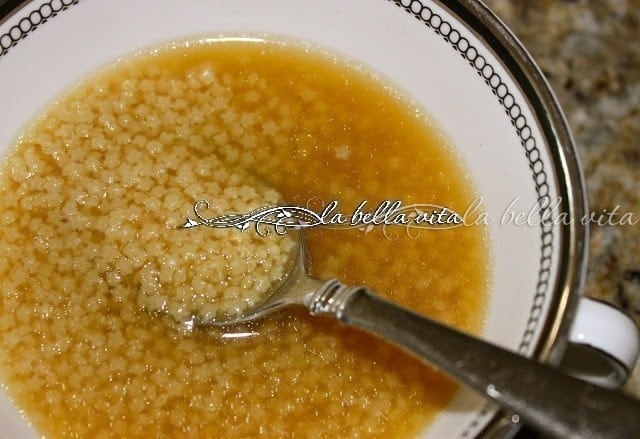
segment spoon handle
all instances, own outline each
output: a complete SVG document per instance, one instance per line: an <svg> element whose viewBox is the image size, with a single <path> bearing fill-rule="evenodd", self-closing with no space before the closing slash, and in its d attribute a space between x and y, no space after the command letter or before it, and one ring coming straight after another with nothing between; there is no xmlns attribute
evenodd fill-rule
<svg viewBox="0 0 640 439"><path fill-rule="evenodd" d="M343 324L365 330L402 348L419 358L437 367L458 381L486 396L504 408L516 413L527 423L550 435L563 438L640 438L640 402L613 391L607 390L569 376L557 370L444 326L374 295L365 288L348 288L334 281L325 285L333 291L324 297L322 305L310 308L313 314L333 314Z"/></svg>

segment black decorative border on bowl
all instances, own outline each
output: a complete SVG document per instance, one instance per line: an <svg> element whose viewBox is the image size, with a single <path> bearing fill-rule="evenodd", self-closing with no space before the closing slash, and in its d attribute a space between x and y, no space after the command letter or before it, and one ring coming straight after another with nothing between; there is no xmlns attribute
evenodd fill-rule
<svg viewBox="0 0 640 439"><path fill-rule="evenodd" d="M526 118L522 113L521 107L515 102L515 98L494 68L473 44L448 22L419 0L387 0L406 11L438 35L463 57L489 87L503 108L517 134L527 159L538 198L539 206L549 206L550 202L548 179L538 146ZM539 212L540 220L541 256L536 289L527 324L517 351L523 354L530 348L533 337L540 322L540 318L549 288L553 250L553 225L549 220L549 207L542 207ZM4 34L0 36L0 58L4 56L22 40L49 20L74 5L78 4L80 0L52 0L45 3L22 18ZM487 404L461 434L460 438L468 438L473 430L477 428L482 420L491 410L493 405Z"/></svg>
<svg viewBox="0 0 640 439"><path fill-rule="evenodd" d="M497 97L512 125L515 129L528 161L540 206L549 206L550 201L548 179L538 146L527 121L515 99L492 65L480 54L478 49L474 46L445 20L430 8L422 4L420 0L388 0L410 13L441 37L462 56L491 89L492 93ZM518 350L522 354L530 347L531 341L537 327L547 291L549 286L550 272L553 250L553 237L552 224L548 219L549 208L543 208L539 211L541 234L541 257L535 296L529 319Z"/></svg>
<svg viewBox="0 0 640 439"><path fill-rule="evenodd" d="M530 168L539 206L549 206L550 202L548 179L538 146L526 118L522 113L521 107L515 102L515 98L494 68L473 44L448 22L419 0L388 0L412 15L430 29L440 36L463 57L489 87L498 100L516 131ZM539 324L543 306L546 300L550 282L553 250L553 224L548 220L550 212L548 207L544 207L539 210L540 222L541 256L536 290L525 330L518 348L519 353L524 354L530 347L534 335ZM494 407L487 403L461 434L460 438L468 438L473 430L477 428L482 420Z"/></svg>
<svg viewBox="0 0 640 439"><path fill-rule="evenodd" d="M0 57L4 56L11 48L16 46L20 40L24 39L33 31L46 22L71 6L78 3L79 0L52 0L47 3L42 4L38 9L33 10L26 16L19 20L17 24L11 27L8 32L0 36Z"/></svg>

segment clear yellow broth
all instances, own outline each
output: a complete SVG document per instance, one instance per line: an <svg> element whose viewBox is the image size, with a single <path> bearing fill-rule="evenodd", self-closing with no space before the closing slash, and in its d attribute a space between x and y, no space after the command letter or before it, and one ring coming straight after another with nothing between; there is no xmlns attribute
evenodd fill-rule
<svg viewBox="0 0 640 439"><path fill-rule="evenodd" d="M48 437L114 437L275 438L298 437L354 438L359 437L405 438L414 436L448 405L457 386L439 373L378 340L325 318L310 317L303 311L290 311L243 328L226 331L202 328L185 331L167 318L141 311L136 296L135 273L148 255L172 254L171 238L195 201L214 197L227 181L215 163L246 169L279 191L288 204L317 208L338 199L343 213L349 213L364 199L371 207L384 200L438 204L462 213L477 195L452 147L420 110L367 71L307 48L272 42L221 41L175 45L123 61L81 83L58 100L19 139L1 167L0 192L0 377L9 394L39 432ZM487 300L488 250L483 226L466 226L448 230L422 230L418 236L402 228L344 229L316 228L306 233L310 272L319 278L336 277L349 284L365 284L381 295L421 313L473 333L480 332ZM206 242L209 230L198 228L185 232Z"/></svg>

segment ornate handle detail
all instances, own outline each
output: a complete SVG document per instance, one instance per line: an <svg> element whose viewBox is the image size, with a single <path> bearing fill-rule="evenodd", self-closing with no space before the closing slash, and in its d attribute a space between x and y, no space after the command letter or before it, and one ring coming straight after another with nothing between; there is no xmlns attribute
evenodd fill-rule
<svg viewBox="0 0 640 439"><path fill-rule="evenodd" d="M319 288L310 295L306 304L309 310L312 315L334 315L340 320L345 306L352 295L363 288L357 287L348 287L335 279L331 279L326 282Z"/></svg>

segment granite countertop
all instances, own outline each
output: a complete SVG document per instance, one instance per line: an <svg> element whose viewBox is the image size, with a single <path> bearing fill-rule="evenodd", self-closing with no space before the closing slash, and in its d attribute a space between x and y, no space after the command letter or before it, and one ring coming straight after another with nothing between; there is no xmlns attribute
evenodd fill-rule
<svg viewBox="0 0 640 439"><path fill-rule="evenodd" d="M605 0L596 2L585 0L485 0L486 4L512 29L540 66L555 92L569 122L583 167L586 179L590 211L597 212L606 209L611 212L617 205L619 214L630 213L635 220L640 220L640 4L634 0ZM635 225L592 225L590 241L590 259L585 294L616 304L640 322L640 223ZM624 390L640 398L640 367L638 367Z"/></svg>

